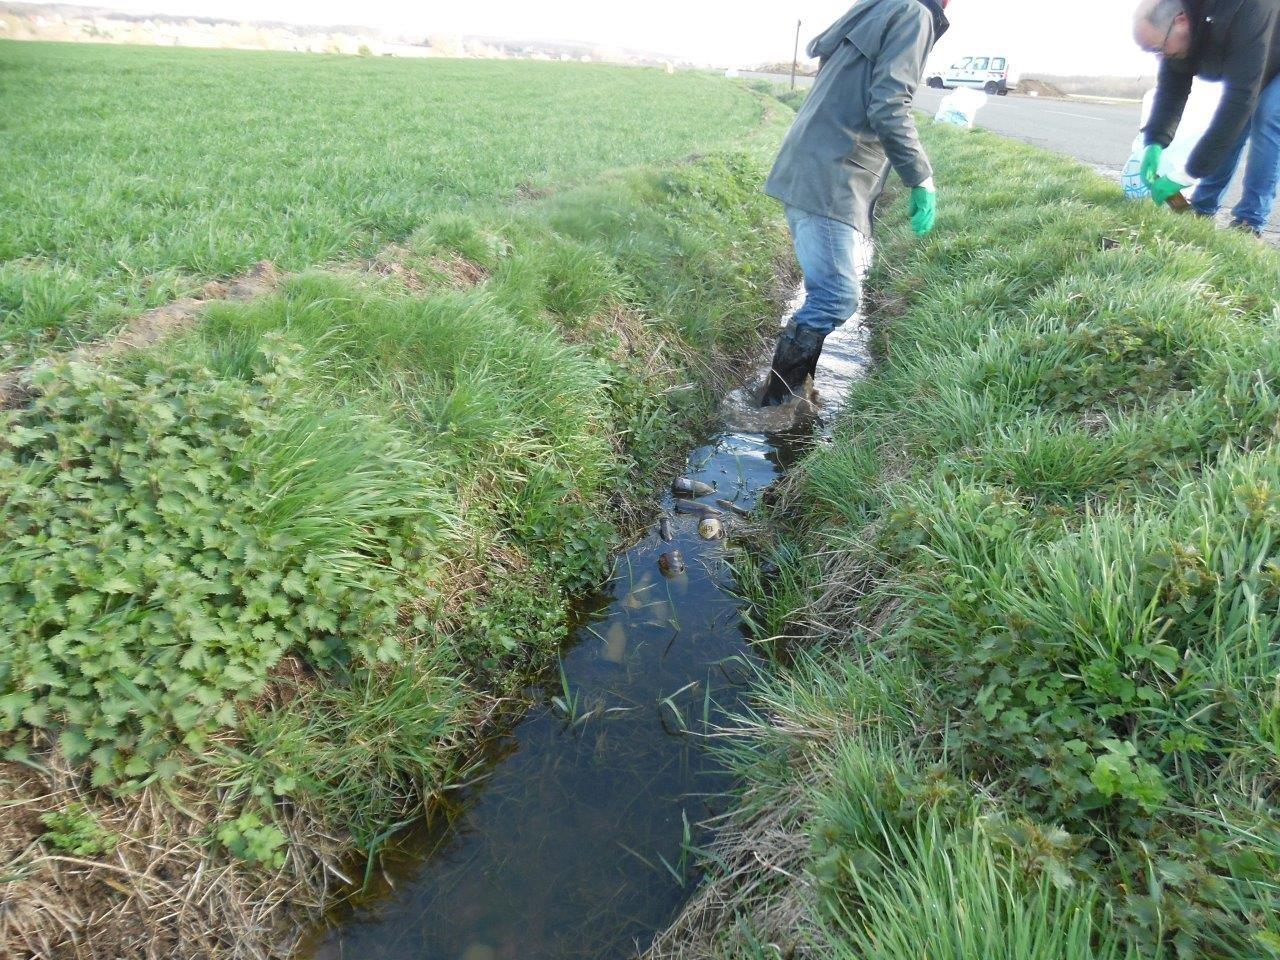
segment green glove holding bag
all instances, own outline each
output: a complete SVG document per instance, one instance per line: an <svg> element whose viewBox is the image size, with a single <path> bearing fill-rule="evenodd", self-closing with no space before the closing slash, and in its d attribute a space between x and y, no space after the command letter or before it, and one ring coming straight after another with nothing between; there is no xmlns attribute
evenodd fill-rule
<svg viewBox="0 0 1280 960"><path fill-rule="evenodd" d="M932 231L935 225L937 213L936 200L936 190L928 185L915 186L911 191L909 213L912 230L918 236L922 237Z"/></svg>
<svg viewBox="0 0 1280 960"><path fill-rule="evenodd" d="M1159 178L1159 169L1164 149L1160 144L1152 144L1147 146L1144 153L1140 171L1143 182L1150 188Z"/></svg>
<svg viewBox="0 0 1280 960"><path fill-rule="evenodd" d="M1150 144L1144 154L1140 172L1144 182L1151 191L1153 201L1158 205L1164 205L1174 196L1185 189L1187 185L1178 182L1167 176L1160 176L1159 171L1164 149L1160 144Z"/></svg>

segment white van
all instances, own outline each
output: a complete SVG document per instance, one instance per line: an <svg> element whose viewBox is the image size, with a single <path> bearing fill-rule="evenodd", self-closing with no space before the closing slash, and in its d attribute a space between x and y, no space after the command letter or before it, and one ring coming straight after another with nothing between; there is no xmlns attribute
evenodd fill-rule
<svg viewBox="0 0 1280 960"><path fill-rule="evenodd" d="M927 76L928 86L938 89L964 87L979 89L991 95L1007 95L1009 90L1017 88L1020 77L1010 67L1008 57L1002 56L981 55L964 57L941 72L935 72Z"/></svg>

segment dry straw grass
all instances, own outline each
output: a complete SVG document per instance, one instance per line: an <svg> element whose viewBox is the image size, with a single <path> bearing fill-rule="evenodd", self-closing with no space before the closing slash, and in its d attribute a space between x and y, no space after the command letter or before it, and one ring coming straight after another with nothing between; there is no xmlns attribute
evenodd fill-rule
<svg viewBox="0 0 1280 960"><path fill-rule="evenodd" d="M315 820L295 814L278 822L289 839L289 861L278 871L249 871L208 842L214 827L228 815L197 785L164 791L152 786L133 796L108 800L87 788L80 773L67 767L51 749L42 770L10 763L0 766L0 790L6 811L0 827L0 858L10 879L0 890L0 957L51 960L97 960L132 957L160 960L196 960L214 955L241 960L261 960L288 955L296 939L290 925L291 917L317 909L327 885L348 880L338 861L342 838L317 833ZM63 854L41 842L41 815L79 802L91 804L101 825L121 837L113 852L93 860Z"/></svg>

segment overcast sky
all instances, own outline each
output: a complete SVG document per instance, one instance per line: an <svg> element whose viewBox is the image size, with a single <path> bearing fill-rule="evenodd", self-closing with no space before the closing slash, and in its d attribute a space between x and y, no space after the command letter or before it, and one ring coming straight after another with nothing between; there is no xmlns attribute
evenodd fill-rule
<svg viewBox="0 0 1280 960"><path fill-rule="evenodd" d="M847 9L851 0L644 0L635 3L612 0L319 0L108 0L102 5L133 12L175 13L313 24L362 24L396 32L481 34L515 38L579 40L665 53L684 58L736 66L790 58L797 18L803 21L801 35L805 42ZM953 0L948 11L954 27L937 51L937 59L949 61L969 52L1008 53L1027 72L1139 75L1154 73L1154 59L1137 51L1130 37L1130 12L1136 0Z"/></svg>

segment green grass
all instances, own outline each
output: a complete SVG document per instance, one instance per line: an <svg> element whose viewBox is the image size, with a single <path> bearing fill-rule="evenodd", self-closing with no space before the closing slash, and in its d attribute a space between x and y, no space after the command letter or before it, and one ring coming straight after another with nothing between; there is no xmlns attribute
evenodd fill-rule
<svg viewBox="0 0 1280 960"><path fill-rule="evenodd" d="M98 786L186 775L179 745L199 754L240 720L239 702L263 694L273 670L288 656L374 684L396 664L416 663L423 673L499 689L554 649L571 597L599 577L615 534L610 501L649 481L662 456L682 444L709 397L663 398L679 377L706 380L704 355L745 355L774 307L772 265L781 241L769 202L758 193L760 169L741 155L707 159L681 170L614 175L607 186L564 195L496 220L427 228L409 239L401 255L409 271L472 251L487 258L474 268L491 278L464 290L437 282L422 290L368 275L314 271L287 280L278 294L245 304L215 304L192 332L92 368L79 363L39 374L32 405L8 414L8 444L0 456L0 509L15 534L0 546L0 621L15 640L0 663L0 700L12 756L27 756L33 730L56 732L64 754L90 763ZM480 605L464 604L447 583L448 573L490 581ZM468 698L447 684L427 687L421 706L433 716ZM457 749L448 724L439 734L435 770ZM590 282L575 276L584 262L595 266Z"/></svg>
<svg viewBox="0 0 1280 960"><path fill-rule="evenodd" d="M770 960L779 956L834 957L843 960L907 960L918 957L1103 960L1135 960L1144 955L1128 945L1096 890L1072 881L1056 860L1071 839L1065 832L1007 816L971 792L917 728L924 692L911 659L858 642L840 649L798 650L785 669L760 667L752 709L724 751L738 775L742 801L710 852L712 887L648 957L692 955Z"/></svg>
<svg viewBox="0 0 1280 960"><path fill-rule="evenodd" d="M406 236L434 216L493 205L590 181L608 169L662 162L738 144L761 118L761 101L742 88L698 74L551 63L489 63L4 42L0 44L0 97L5 101L0 177L0 369L26 362L43 351L105 334L129 314L198 288L208 278L234 275L265 258L290 271L339 258L370 254L386 242Z"/></svg>
<svg viewBox="0 0 1280 960"><path fill-rule="evenodd" d="M1114 928L1095 926L1094 891L1078 886L1059 886L1047 871L1030 871L1018 856L1009 824L980 817L975 807L937 802L946 792L935 782L932 796L919 789L924 779L900 744L895 751L884 743L849 741L839 745L833 780L822 788L816 804L820 825L815 872L821 877L831 933L827 955L848 960L911 960L926 944L930 958L957 960L984 957L1012 960L1113 960L1138 954L1125 949ZM912 814L910 807L923 799L921 812Z"/></svg>
<svg viewBox="0 0 1280 960"><path fill-rule="evenodd" d="M1000 956L1264 957L1280 953L1280 824L1275 815L1280 614L1280 332L1275 315L1280 259L1269 246L1121 199L1117 188L1069 162L985 134L927 130L944 200L937 234L918 242L904 230L901 201L886 210L876 280L875 346L883 362L851 396L834 441L804 461L779 530L782 592L762 596L761 621L777 628L803 604L815 653L763 694L778 721L758 720L738 754L756 806L801 791L793 828L814 838L805 869L822 891L824 908L809 918L831 957ZM901 703L909 720L860 728L855 717L876 704ZM803 688L842 689L794 721ZM770 938L768 906L753 909L764 925L729 955ZM853 670L857 689L840 686Z"/></svg>
<svg viewBox="0 0 1280 960"><path fill-rule="evenodd" d="M204 957L239 942L277 950L273 937L335 883L328 865L351 853L374 854L402 821L466 775L465 756L495 705L553 662L576 596L602 576L621 525L704 421L724 381L775 323L786 235L775 204L760 193L769 141L786 115L775 102L708 77L534 64L404 63L326 58L4 45L0 79L39 79L33 101L8 122L20 149L6 154L5 187L27 213L4 226L6 328L16 361L107 330L124 313L267 255L290 271L270 296L209 305L193 325L146 349L38 368L21 407L4 413L0 458L0 615L0 742L0 795L17 809L37 802L17 772L98 818L128 856L218 890L182 888L195 901L227 900L244 928L184 918L183 948ZM112 908L125 930L65 931L53 910L33 907L30 941L15 927L13 953L69 937L138 937L132 925L153 908L128 898ZM43 860L12 897L31 906L44 889L77 893ZM47 140L36 136L41 116L59 118ZM209 870L190 870L190 850L202 851ZM374 267L349 259L380 250ZM132 83L133 99L107 94Z"/></svg>
<svg viewBox="0 0 1280 960"><path fill-rule="evenodd" d="M516 205L459 206L427 220L389 252L399 271L312 269L289 274L270 297L209 305L194 326L149 349L36 371L26 405L7 412L0 454L0 515L11 535L0 543L0 624L11 639L0 654L0 743L7 758L37 772L71 765L79 786L64 794L119 830L124 851L146 844L148 864L196 844L212 862L269 883L236 909L278 917L299 899L269 885L305 877L313 896L334 883L320 859L380 849L395 827L465 774L465 757L493 704L549 664L566 633L572 601L602 575L630 504L649 497L666 460L689 443L734 366L750 359L776 319L786 232L763 186L762 128L748 132L748 150L709 154L674 165L633 165ZM202 812L155 838L131 835L138 795ZM191 941L195 951L233 934L208 928ZM256 922L233 935L262 943L269 933Z"/></svg>

